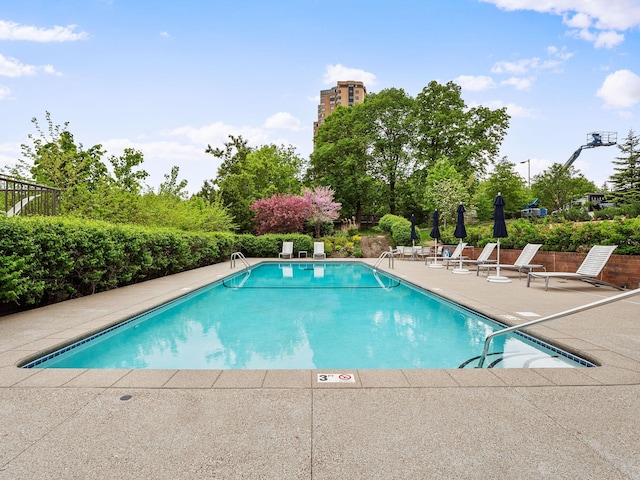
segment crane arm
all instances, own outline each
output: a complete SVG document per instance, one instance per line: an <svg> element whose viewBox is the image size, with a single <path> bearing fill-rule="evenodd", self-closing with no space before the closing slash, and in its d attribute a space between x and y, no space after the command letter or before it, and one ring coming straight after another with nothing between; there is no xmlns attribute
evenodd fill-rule
<svg viewBox="0 0 640 480"><path fill-rule="evenodd" d="M579 156L580 155L582 150L585 146L580 146L571 156L563 166L563 168L567 168L570 167Z"/></svg>

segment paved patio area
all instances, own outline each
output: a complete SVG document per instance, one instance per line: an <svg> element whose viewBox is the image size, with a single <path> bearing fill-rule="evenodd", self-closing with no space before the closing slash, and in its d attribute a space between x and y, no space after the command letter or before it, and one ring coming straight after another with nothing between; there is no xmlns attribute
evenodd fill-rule
<svg viewBox="0 0 640 480"><path fill-rule="evenodd" d="M600 363L600 367L576 369L508 369L355 371L356 384L318 384L316 371L232 371L17 369L16 364L35 354L114 323L238 270L230 270L229 262L9 316L0 317L0 479L152 479L316 479L547 478L640 479L640 296L577 314L531 329L532 333ZM507 284L489 283L484 276L452 274L451 270L427 268L423 262L397 261L391 273L511 325L532 320L523 313L545 316L619 293L577 282L552 281L546 293L540 280L528 288L515 272L503 272L513 280Z"/></svg>

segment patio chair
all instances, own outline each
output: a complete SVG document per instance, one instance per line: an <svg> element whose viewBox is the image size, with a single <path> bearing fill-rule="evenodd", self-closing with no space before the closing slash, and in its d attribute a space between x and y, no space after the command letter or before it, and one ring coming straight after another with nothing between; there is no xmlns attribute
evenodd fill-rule
<svg viewBox="0 0 640 480"><path fill-rule="evenodd" d="M513 264L500 264L499 266L501 270L514 270L518 271L519 277L520 279L523 272L529 273L534 269L541 269L546 270L544 266L540 264L531 264L532 260L538 251L542 244L527 244L523 249L519 256ZM488 275L490 269L495 269L499 268L497 263L490 264L478 265L477 276L480 269L486 269Z"/></svg>
<svg viewBox="0 0 640 480"><path fill-rule="evenodd" d="M476 259L462 259L463 265L468 264L472 265L476 265L477 272L479 270L479 266L490 263L495 263L498 261L489 259L494 250L498 243L487 243L481 252Z"/></svg>
<svg viewBox="0 0 640 480"><path fill-rule="evenodd" d="M606 285L620 290L624 289L603 281L597 278L601 273L613 252L617 247L617 245L609 246L603 246L597 245L592 247L580 266L575 273L569 272L528 272L527 279L527 287L529 287L532 278L545 278L545 291L548 290L549 278L575 279L590 283L595 286Z"/></svg>
<svg viewBox="0 0 640 480"><path fill-rule="evenodd" d="M314 242L314 247L313 258L321 258L326 259L325 246L324 242Z"/></svg>
<svg viewBox="0 0 640 480"><path fill-rule="evenodd" d="M451 264L459 263L462 256L463 251L467 244L466 241L458 244L450 256L443 256L442 259L447 268Z"/></svg>
<svg viewBox="0 0 640 480"><path fill-rule="evenodd" d="M279 258L285 258L292 259L293 257L293 242L289 242L285 241L282 246L282 250L279 254Z"/></svg>

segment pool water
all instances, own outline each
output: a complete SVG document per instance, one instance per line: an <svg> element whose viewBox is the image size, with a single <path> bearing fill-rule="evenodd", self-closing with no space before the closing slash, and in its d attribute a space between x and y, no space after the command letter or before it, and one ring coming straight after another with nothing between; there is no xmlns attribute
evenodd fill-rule
<svg viewBox="0 0 640 480"><path fill-rule="evenodd" d="M26 367L52 368L193 369L415 369L475 367L487 335L503 327L476 313L359 262L303 262L281 263L267 262L219 281L43 358L30 363ZM576 367L582 365L563 352L546 348L518 333L495 338L486 364L496 368L549 367Z"/></svg>

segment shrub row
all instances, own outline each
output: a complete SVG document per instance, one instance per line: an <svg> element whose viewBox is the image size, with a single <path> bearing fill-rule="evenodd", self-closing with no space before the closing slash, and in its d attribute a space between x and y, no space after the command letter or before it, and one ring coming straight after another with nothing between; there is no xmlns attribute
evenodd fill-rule
<svg viewBox="0 0 640 480"><path fill-rule="evenodd" d="M609 221L593 221L581 223L568 222L554 223L547 221L537 222L525 219L520 219L507 224L508 237L501 239L501 246L508 248L521 249L528 243L538 243L542 244L541 250L552 251L575 252L586 252L594 245L600 244L607 245L618 245L615 254L632 255L640 255L640 217L628 219L620 218ZM464 240L471 245L482 247L487 243L494 241L492 225L472 226L467 225L467 236ZM453 244L459 241L453 237L453 226L441 229L443 242Z"/></svg>
<svg viewBox="0 0 640 480"><path fill-rule="evenodd" d="M408 245L412 244L411 235L411 222L405 218L391 214L387 214L382 217L379 222L379 226L381 230L391 236L395 245ZM419 232L418 235L418 242L419 240Z"/></svg>
<svg viewBox="0 0 640 480"><path fill-rule="evenodd" d="M284 240L293 241L295 250L312 251L313 240L305 235L266 235L258 237L225 233L194 233L168 229L150 228L57 217L0 217L0 303L16 302L23 305L36 305L52 303L217 263L228 259L232 251L241 251L248 257L277 257Z"/></svg>

